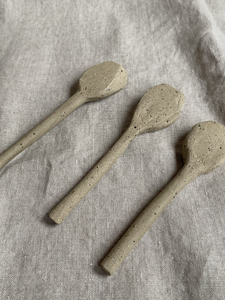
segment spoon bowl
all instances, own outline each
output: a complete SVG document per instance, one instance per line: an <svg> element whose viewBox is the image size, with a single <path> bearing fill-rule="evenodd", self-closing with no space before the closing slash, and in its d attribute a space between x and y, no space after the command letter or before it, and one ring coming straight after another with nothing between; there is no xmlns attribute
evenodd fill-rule
<svg viewBox="0 0 225 300"><path fill-rule="evenodd" d="M92 67L86 71L84 73L79 80L79 89L85 94L87 98L86 102L98 100L107 97L116 93L122 89L126 85L127 81L127 73L125 69L120 65L112 61L108 61Z"/></svg>
<svg viewBox="0 0 225 300"><path fill-rule="evenodd" d="M167 84L161 84L148 90L144 95L137 106L133 118L132 123L139 131L139 133L144 133L150 131L155 131L163 129L173 124L177 119L179 115L184 102L184 95L178 90L174 88Z"/></svg>
<svg viewBox="0 0 225 300"><path fill-rule="evenodd" d="M183 159L186 165L190 165L199 170L199 174L206 174L212 171L218 167L225 162L225 128L222 124L212 121L208 121L195 125L187 136L183 144L182 153Z"/></svg>

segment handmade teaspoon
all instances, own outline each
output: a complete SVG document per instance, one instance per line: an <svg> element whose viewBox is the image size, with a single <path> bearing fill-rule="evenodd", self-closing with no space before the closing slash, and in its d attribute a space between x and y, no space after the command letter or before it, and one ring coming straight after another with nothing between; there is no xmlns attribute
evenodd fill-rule
<svg viewBox="0 0 225 300"><path fill-rule="evenodd" d="M98 100L111 95L119 91L126 85L127 81L127 75L126 71L123 67L118 64L114 62L108 61L95 66L89 69L83 74L79 80L78 85L78 91L71 97L60 107L35 127L31 130L14 144L6 150L0 155L0 169L17 155L36 141L60 122L76 109L78 107L86 102Z"/></svg>
<svg viewBox="0 0 225 300"><path fill-rule="evenodd" d="M100 266L108 275L112 275L117 269L136 244L137 244L164 209L186 185L198 176L202 174L207 174L225 162L225 126L218 123L209 121L198 124L194 126L187 136L183 144L183 148L182 152L184 161L184 166L166 187L156 196L131 225L122 237L116 244L100 264Z"/></svg>
<svg viewBox="0 0 225 300"><path fill-rule="evenodd" d="M67 196L49 213L49 217L56 223L59 224L94 186L103 176L123 153L134 138L136 136L141 133L163 129L175 122L179 115L183 105L184 97L181 92L166 84L161 84L150 89L144 94L137 107L131 123L129 127L121 137L99 162L92 169L75 188L73 188Z"/></svg>

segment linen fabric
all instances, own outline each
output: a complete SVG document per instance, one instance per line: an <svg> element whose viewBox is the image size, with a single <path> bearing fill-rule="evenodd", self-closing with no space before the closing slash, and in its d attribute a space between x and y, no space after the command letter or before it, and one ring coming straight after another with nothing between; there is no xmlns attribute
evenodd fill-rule
<svg viewBox="0 0 225 300"><path fill-rule="evenodd" d="M225 300L225 211L224 204L225 182L225 165L206 175L200 176L181 191L156 221L113 276L108 276L99 268L98 264L140 212L176 174L183 166L181 150L184 138L194 125L200 122L213 120L225 124L225 0L212 1L153 0L112 1L108 0L35 0L0 0L0 7L0 154L56 109L76 91L76 83L85 70L104 61L114 61L120 64L128 71L128 85L118 93L103 100L84 104L39 140L16 157L0 170L0 299L21 300L128 300ZM137 137L109 171L60 225L53 225L47 214L84 176L109 149L129 125L137 103L148 89L163 82L181 90L185 96L185 103L179 118L173 125L161 131L145 133Z"/></svg>

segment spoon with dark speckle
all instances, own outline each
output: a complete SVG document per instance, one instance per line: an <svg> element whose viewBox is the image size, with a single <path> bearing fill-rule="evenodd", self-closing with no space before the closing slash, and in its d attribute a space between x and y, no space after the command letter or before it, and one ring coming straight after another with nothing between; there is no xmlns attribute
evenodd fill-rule
<svg viewBox="0 0 225 300"><path fill-rule="evenodd" d="M58 124L77 108L86 102L89 102L101 99L111 95L121 90L127 84L127 73L125 69L117 63L110 61L108 61L92 67L83 73L79 80L78 91L65 102L61 106L25 135L0 155L0 169L6 165L11 160L17 155L31 145Z"/></svg>
<svg viewBox="0 0 225 300"><path fill-rule="evenodd" d="M195 125L187 136L183 144L183 148L182 152L184 161L184 166L166 187L156 196L131 225L122 237L116 244L100 264L100 267L109 275L113 274L131 251L144 235L153 223L172 200L184 187L198 176L202 174L207 174L225 162L225 126L216 122L208 121Z"/></svg>
<svg viewBox="0 0 225 300"><path fill-rule="evenodd" d="M55 223L60 224L63 220L81 200L94 186L104 175L123 153L129 145L135 136L142 133L159 130L167 127L175 122L179 115L185 98L181 92L166 84L161 84L150 89L146 92L140 101L135 111L133 118L129 127L114 145L83 179L76 187L72 189L68 195L54 208L50 211L49 216Z"/></svg>

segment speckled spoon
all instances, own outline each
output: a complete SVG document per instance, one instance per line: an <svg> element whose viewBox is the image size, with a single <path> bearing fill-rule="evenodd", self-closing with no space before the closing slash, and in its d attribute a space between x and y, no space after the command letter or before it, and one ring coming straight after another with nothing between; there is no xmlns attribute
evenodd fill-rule
<svg viewBox="0 0 225 300"><path fill-rule="evenodd" d="M17 155L36 141L60 122L65 118L77 108L86 102L98 100L111 95L119 91L126 85L127 81L127 73L125 69L118 64L114 62L108 61L95 66L89 69L83 74L79 80L78 91L71 97L60 107L35 127L31 130L14 144L6 150L0 155L0 169L5 165Z"/></svg>
<svg viewBox="0 0 225 300"><path fill-rule="evenodd" d="M183 144L183 151L184 166L172 180L150 203L137 218L100 264L100 266L108 275L112 275L114 273L130 252L140 240L164 209L186 185L198 176L202 174L207 174L225 162L225 126L218 123L209 121L198 124L194 126L187 136Z"/></svg>
<svg viewBox="0 0 225 300"><path fill-rule="evenodd" d="M94 186L103 176L123 153L134 138L136 136L141 133L163 129L175 122L179 115L183 105L184 97L181 92L166 84L161 84L150 89L144 94L137 107L131 123L129 127L121 137L99 162L92 169L75 188L73 188L69 194L49 213L49 217L56 223L59 224Z"/></svg>

